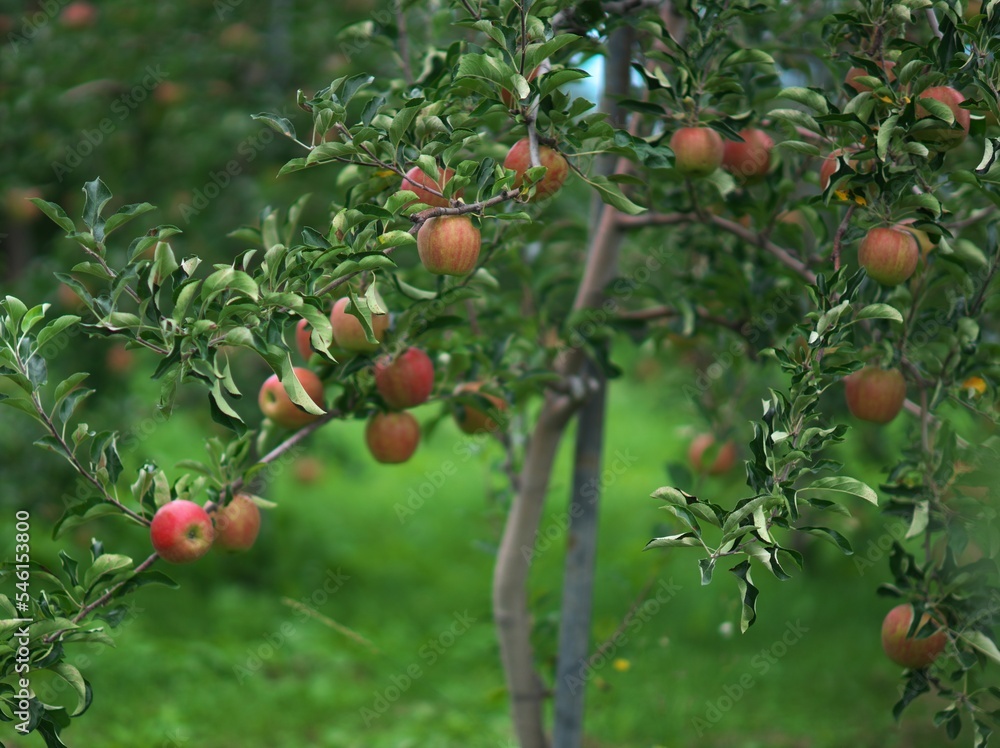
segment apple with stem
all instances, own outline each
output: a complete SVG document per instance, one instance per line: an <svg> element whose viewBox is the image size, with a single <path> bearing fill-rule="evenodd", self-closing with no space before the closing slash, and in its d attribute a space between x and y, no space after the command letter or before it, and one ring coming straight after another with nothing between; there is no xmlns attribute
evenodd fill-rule
<svg viewBox="0 0 1000 748"><path fill-rule="evenodd" d="M365 440L370 452L376 461L385 464L398 464L408 461L415 451L420 441L420 427L418 422L408 411L386 412L377 413L370 418L365 428Z"/></svg>
<svg viewBox="0 0 1000 748"><path fill-rule="evenodd" d="M367 339L361 322L346 310L350 302L350 297L342 297L336 301L331 312L330 319L333 330L333 337L338 347L345 351L354 352L371 353L378 349L379 343L370 343ZM378 341L382 340L389 326L389 314L371 314L371 325L375 337Z"/></svg>
<svg viewBox="0 0 1000 748"><path fill-rule="evenodd" d="M306 412L293 402L285 390L277 374L272 374L262 385L258 399L259 406L264 416L280 426L291 429L303 427L321 416ZM308 395L318 407L323 408L324 389L321 381L316 374L306 368L296 367L293 371L300 384Z"/></svg>
<svg viewBox="0 0 1000 748"><path fill-rule="evenodd" d="M443 193L446 185L453 177L455 173L453 169L447 168L439 171L438 181L429 175L418 166L413 166L406 174L399 189L413 191L417 196L418 201L432 207L449 207L450 200L430 190L435 190L439 193ZM456 199L461 196L461 191L455 195Z"/></svg>
<svg viewBox="0 0 1000 748"><path fill-rule="evenodd" d="M947 125L923 129L916 129L912 132L914 138L932 147L942 150L948 150L959 146L966 138L969 132L971 120L970 112L959 105L965 100L965 96L957 90L948 86L934 86L926 89L917 96L916 116L918 120L932 116L930 111L920 104L920 99L932 99L946 105L952 113L957 129Z"/></svg>
<svg viewBox="0 0 1000 748"><path fill-rule="evenodd" d="M459 427L464 433L472 435L484 432L495 433L501 429L506 420L503 414L507 409L507 403L500 397L479 391L485 384L481 382L461 383L454 391L456 395L467 394L477 394L487 400L492 406L487 409L475 404L461 404L456 413L456 421Z"/></svg>
<svg viewBox="0 0 1000 748"><path fill-rule="evenodd" d="M912 604L902 604L893 608L884 618L881 631L881 638L883 649L890 660L903 667L913 669L921 669L930 666L944 650L948 640L946 630L940 621L934 620L926 611L921 617L919 625L913 636L908 635L915 613Z"/></svg>
<svg viewBox="0 0 1000 748"><path fill-rule="evenodd" d="M902 409L906 396L906 382L901 372L897 369L885 369L875 366L867 366L847 376L844 380L846 401L849 410L856 418L878 424L886 424L893 420Z"/></svg>
<svg viewBox="0 0 1000 748"><path fill-rule="evenodd" d="M547 171L543 178L534 184L535 194L527 201L534 202L543 200L558 192L568 177L569 171L569 164L563 155L557 151L547 146L539 145L539 165L546 167ZM513 145L504 160L504 168L512 170L517 174L513 184L514 188L520 188L523 183L523 177L526 171L532 167L530 149L530 142L528 138L523 138Z"/></svg>
<svg viewBox="0 0 1000 748"><path fill-rule="evenodd" d="M773 139L764 131L752 128L740 130L739 135L743 138L743 142L725 140L722 163L722 167L746 184L753 184L762 181L766 176L770 168L771 158L771 152L774 146Z"/></svg>
<svg viewBox="0 0 1000 748"><path fill-rule="evenodd" d="M434 382L434 368L430 357L420 348L409 348L395 356L386 356L375 362L374 375L377 390L389 408L400 410L419 405L426 402L433 390Z"/></svg>
<svg viewBox="0 0 1000 748"><path fill-rule="evenodd" d="M475 269L481 246L481 234L467 215L445 215L428 219L420 227L417 233L417 248L419 257L425 269L432 273L443 275L460 276L467 275Z"/></svg>
<svg viewBox="0 0 1000 748"><path fill-rule="evenodd" d="M236 494L229 503L219 509L215 513L215 538L214 545L222 550L230 552L239 552L247 550L252 547L258 535L261 522L260 510L255 502L248 496L244 494Z"/></svg>
<svg viewBox="0 0 1000 748"><path fill-rule="evenodd" d="M197 503L186 500L173 500L161 506L154 515L150 528L151 543L159 556L169 563L180 564L190 563L204 556L212 546L214 533L212 521L205 509Z"/></svg>
<svg viewBox="0 0 1000 748"><path fill-rule="evenodd" d="M704 433L696 436L690 444L688 451L689 462L693 470L697 473L715 476L724 474L733 468L736 462L737 452L736 444L729 439L717 446L715 435ZM712 457L710 463L708 457Z"/></svg>
<svg viewBox="0 0 1000 748"><path fill-rule="evenodd" d="M714 172L722 164L725 150L724 142L718 132L709 127L698 126L680 128L673 133L670 139L670 146L675 155L675 167L683 176L695 178L704 177Z"/></svg>
<svg viewBox="0 0 1000 748"><path fill-rule="evenodd" d="M869 230L859 246L858 257L859 264L866 269L868 276L885 286L895 286L907 280L915 272L920 256L920 251L916 240L912 234L906 231L887 227L877 227Z"/></svg>

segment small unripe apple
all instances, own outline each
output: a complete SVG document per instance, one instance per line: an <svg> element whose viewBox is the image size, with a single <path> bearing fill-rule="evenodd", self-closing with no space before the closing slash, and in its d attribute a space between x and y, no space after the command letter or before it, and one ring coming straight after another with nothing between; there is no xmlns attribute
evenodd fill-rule
<svg viewBox="0 0 1000 748"><path fill-rule="evenodd" d="M505 88L500 90L500 98L504 105L509 109L514 108L519 102L515 92ZM537 77L540 71L540 67L537 67L529 73L526 79L529 83Z"/></svg>
<svg viewBox="0 0 1000 748"><path fill-rule="evenodd" d="M877 227L870 229L859 246L858 255L859 264L864 267L870 277L885 286L895 286L907 280L916 269L921 254L915 238L908 232L893 228Z"/></svg>
<svg viewBox="0 0 1000 748"><path fill-rule="evenodd" d="M481 234L467 215L446 215L430 218L423 223L417 233L417 246L419 258L426 270L436 274L458 276L467 275L475 269L481 246Z"/></svg>
<svg viewBox="0 0 1000 748"><path fill-rule="evenodd" d="M741 130L739 134L743 138L743 142L731 141L725 141L722 163L722 167L739 179L748 184L758 183L765 178L770 168L771 154L774 144L773 139L764 131L757 129L750 128Z"/></svg>
<svg viewBox="0 0 1000 748"><path fill-rule="evenodd" d="M918 98L928 98L936 100L947 105L953 114L955 122L961 129L955 129L949 126L944 125L938 127L913 131L914 138L930 146L943 150L947 150L959 146L966 138L970 128L971 117L969 111L958 106L965 100L964 95L954 88L946 86L937 86L929 88L918 94ZM930 112L917 102L916 113L918 120L930 116Z"/></svg>
<svg viewBox="0 0 1000 748"><path fill-rule="evenodd" d="M725 441L716 449L716 438L711 434L705 433L697 436L693 439L689 447L688 456L692 469L696 472L715 476L724 474L733 468L736 462L737 450L735 443L730 440ZM706 459L706 451L710 457L714 450L714 458L709 464Z"/></svg>
<svg viewBox="0 0 1000 748"><path fill-rule="evenodd" d="M444 186L451 180L455 173L453 169L447 168L439 171L439 178L437 182L418 166L414 166L406 174L402 182L400 189L413 191L417 195L418 201L432 207L449 207L450 203L449 199L429 191L433 189L440 193L444 193ZM456 199L461 196L461 191L455 195Z"/></svg>
<svg viewBox="0 0 1000 748"><path fill-rule="evenodd" d="M262 385L258 400L263 415L284 428L299 428L315 420L319 417L299 408L287 394L277 374L272 374ZM315 373L307 369L296 367L294 372L300 384L308 395L318 407L323 408L324 391L322 382Z"/></svg>
<svg viewBox="0 0 1000 748"><path fill-rule="evenodd" d="M243 494L236 494L229 503L215 512L215 538L214 545L224 551L235 552L245 551L252 547L258 535L261 522L261 516L257 504L249 497Z"/></svg>
<svg viewBox="0 0 1000 748"><path fill-rule="evenodd" d="M88 2L72 2L63 9L59 16L59 21L65 28L78 29L90 27L96 23L98 12L96 7Z"/></svg>
<svg viewBox="0 0 1000 748"><path fill-rule="evenodd" d="M434 370L432 361L425 352L417 348L410 348L395 357L386 356L375 362L374 375L377 389L388 407L401 410L423 404L429 397L434 387Z"/></svg>
<svg viewBox="0 0 1000 748"><path fill-rule="evenodd" d="M837 171L840 165L840 157L850 152L842 148L838 148L833 151L826 157L821 165L819 183L822 190L826 190L833 176ZM853 169L857 170L857 162L849 159L848 164Z"/></svg>
<svg viewBox="0 0 1000 748"><path fill-rule="evenodd" d="M456 395L466 393L476 393L487 399L493 406L486 411L477 405L462 404L456 414L456 421L459 427L463 432L471 435L483 432L495 433L500 430L502 425L506 420L503 415L507 408L507 403L500 397L486 393L480 392L484 383L478 382L460 384L455 390Z"/></svg>
<svg viewBox="0 0 1000 748"><path fill-rule="evenodd" d="M212 521L205 509L196 503L186 500L174 500L165 504L157 510L150 526L150 536L152 545L159 556L169 563L179 564L190 563L204 556L212 546L214 535Z"/></svg>
<svg viewBox="0 0 1000 748"><path fill-rule="evenodd" d="M675 155L675 167L682 174L689 177L703 177L712 173L722 164L724 153L724 143L718 132L708 127L684 127L675 131L670 140L670 146Z"/></svg>
<svg viewBox="0 0 1000 748"><path fill-rule="evenodd" d="M867 366L849 375L844 380L846 401L849 410L856 418L879 424L885 424L893 420L902 409L906 396L906 382L901 372L897 369L885 369L875 366Z"/></svg>
<svg viewBox="0 0 1000 748"><path fill-rule="evenodd" d="M406 462L414 453L419 443L420 437L419 423L408 411L379 413L372 416L366 426L365 437L368 448L374 458L380 463L395 464Z"/></svg>
<svg viewBox="0 0 1000 748"><path fill-rule="evenodd" d="M564 156L557 151L546 146L539 145L539 165L548 168L545 176L534 185L535 189L531 202L543 200L557 193L568 177L569 171L569 166ZM523 138L513 145L506 157L503 164L506 169L513 170L517 175L513 185L516 189L521 187L524 173L531 167L530 142L528 138Z"/></svg>
<svg viewBox="0 0 1000 748"><path fill-rule="evenodd" d="M901 604L890 610L884 619L881 631L882 646L889 659L903 667L913 669L925 668L932 664L944 650L948 641L946 632L939 621L932 621L931 615L925 612L921 617L919 627L912 638L907 635L914 618L914 607L909 604ZM929 626L934 633L922 638L916 638L925 633L924 629Z"/></svg>
<svg viewBox="0 0 1000 748"><path fill-rule="evenodd" d="M859 67L851 67L848 71L845 77L845 83L859 93L867 91L873 91L871 87L857 81L857 78L864 76L874 77L866 69ZM887 60L879 66L885 71L887 81L891 83L895 81L896 77L893 70L896 64L894 61Z"/></svg>
<svg viewBox="0 0 1000 748"><path fill-rule="evenodd" d="M350 297L342 297L336 301L331 312L330 319L333 330L333 337L338 347L346 351L370 353L378 349L378 344L369 343L365 335L361 322L346 310L350 301ZM381 342L389 325L389 314L372 314L371 319L371 325L376 339Z"/></svg>

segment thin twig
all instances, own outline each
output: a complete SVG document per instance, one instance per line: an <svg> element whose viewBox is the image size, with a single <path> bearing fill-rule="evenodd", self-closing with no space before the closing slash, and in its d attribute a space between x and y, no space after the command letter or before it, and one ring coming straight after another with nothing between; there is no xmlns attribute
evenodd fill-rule
<svg viewBox="0 0 1000 748"><path fill-rule="evenodd" d="M281 602L315 619L352 640L364 646L376 654L380 651L371 641L347 627L320 613L314 609L302 603L287 597L283 597Z"/></svg>
<svg viewBox="0 0 1000 748"><path fill-rule="evenodd" d="M848 208L839 225L834 236L832 254L834 270L840 270L840 256L843 237L846 231L856 206L853 202Z"/></svg>
<svg viewBox="0 0 1000 748"><path fill-rule="evenodd" d="M616 629L594 652L588 659L588 666L592 668L596 666L597 661L611 648L615 645L615 641L625 630L638 611L640 607L645 601L646 596L654 583L655 579L651 576L645 583L643 587L633 601Z"/></svg>

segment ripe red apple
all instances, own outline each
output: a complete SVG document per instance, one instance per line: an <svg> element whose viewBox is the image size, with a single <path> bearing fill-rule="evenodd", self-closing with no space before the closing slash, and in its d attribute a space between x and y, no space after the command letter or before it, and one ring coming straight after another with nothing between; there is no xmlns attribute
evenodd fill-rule
<svg viewBox="0 0 1000 748"><path fill-rule="evenodd" d="M59 20L62 25L67 28L76 29L91 27L96 23L98 12L96 7L88 2L72 2L63 9L59 16Z"/></svg>
<svg viewBox="0 0 1000 748"><path fill-rule="evenodd" d="M330 317L331 324L333 329L333 337L338 347L346 351L370 353L378 349L378 344L372 344L367 341L362 325L355 317L346 311L351 298L343 297L335 302ZM371 319L372 329L377 340L382 341L389 324L389 314L372 314Z"/></svg>
<svg viewBox="0 0 1000 748"><path fill-rule="evenodd" d="M851 67L848 71L845 77L845 83L859 93L872 90L872 88L864 84L857 81L857 78L864 76L872 76L867 70L861 67ZM891 83L895 81L896 77L893 70L896 64L894 61L886 60L880 66L885 72L887 81Z"/></svg>
<svg viewBox="0 0 1000 748"><path fill-rule="evenodd" d="M944 650L948 640L947 635L940 621L932 621L930 614L924 613L914 637L907 636L914 617L913 605L901 604L890 610L884 619L881 631L882 646L888 658L902 667L917 669L928 667ZM922 638L916 638L924 633L927 626L931 627L931 634Z"/></svg>
<svg viewBox="0 0 1000 748"><path fill-rule="evenodd" d="M174 500L160 507L155 514L150 527L150 539L155 550L166 562L178 564L190 563L205 555L213 543L214 533L212 521L208 514L200 505L188 500Z"/></svg>
<svg viewBox="0 0 1000 748"><path fill-rule="evenodd" d="M299 428L317 419L319 416L307 412L299 408L288 395L276 374L272 374L262 385L258 400L260 409L265 416L283 428ZM323 385L317 375L308 369L296 367L294 371L298 381L315 404L322 409L324 393Z"/></svg>
<svg viewBox="0 0 1000 748"><path fill-rule="evenodd" d="M431 273L456 276L467 275L475 269L481 246L481 234L467 215L446 215L431 218L423 223L417 233L417 244L418 254L423 265Z"/></svg>
<svg viewBox="0 0 1000 748"><path fill-rule="evenodd" d="M920 254L919 247L913 235L908 232L893 228L877 227L870 229L859 246L858 255L859 264L864 267L870 277L885 286L895 286L907 280L916 269Z"/></svg>
<svg viewBox="0 0 1000 748"><path fill-rule="evenodd" d="M514 108L519 102L514 91L505 88L500 90L500 98L504 105L509 109ZM540 71L540 67L537 67L529 73L526 79L529 83L537 77Z"/></svg>
<svg viewBox="0 0 1000 748"><path fill-rule="evenodd" d="M961 129L944 126L914 131L914 138L930 146L935 146L941 150L948 150L961 144L966 138L969 132L971 119L969 111L958 106L965 100L964 95L954 88L946 86L929 87L919 94L917 98L928 98L936 100L947 105L953 114L955 122ZM930 112L918 103L916 109L916 114L919 119L931 116Z"/></svg>
<svg viewBox="0 0 1000 748"><path fill-rule="evenodd" d="M476 434L482 432L493 433L499 431L506 419L503 415L507 408L507 403L500 397L479 391L484 383L478 382L460 384L455 390L456 395L464 393L477 393L484 397L491 403L492 407L485 411L476 405L462 404L456 415L456 420L460 430L468 434Z"/></svg>
<svg viewBox="0 0 1000 748"><path fill-rule="evenodd" d="M708 127L686 127L676 130L671 137L670 146L675 155L675 166L680 173L689 177L703 177L712 173L722 164L724 153L724 143L719 133Z"/></svg>
<svg viewBox="0 0 1000 748"><path fill-rule="evenodd" d="M108 371L114 374L119 375L127 374L134 367L134 354L132 350L128 349L123 345L116 345L107 351L105 362Z"/></svg>
<svg viewBox="0 0 1000 748"><path fill-rule="evenodd" d="M716 448L716 440L713 434L704 433L695 437L689 446L688 457L693 470L698 473L713 475L721 475L732 469L736 463L737 453L736 444L729 439ZM710 456L714 450L715 456L711 463L707 464L705 459L706 451Z"/></svg>
<svg viewBox="0 0 1000 748"><path fill-rule="evenodd" d="M848 409L857 418L879 424L885 424L893 420L902 409L906 396L906 382L901 372L897 369L883 369L876 366L867 366L844 378L845 392Z"/></svg>
<svg viewBox="0 0 1000 748"><path fill-rule="evenodd" d="M771 151L774 145L773 139L762 130L750 128L741 130L739 134L745 142L725 141L722 163L722 167L738 178L749 184L757 183L766 177L770 167Z"/></svg>
<svg viewBox="0 0 1000 748"><path fill-rule="evenodd" d="M311 330L306 319L300 319L296 326L295 337L296 345L300 354L306 362L311 358L312 352L310 338L311 334Z"/></svg>
<svg viewBox="0 0 1000 748"><path fill-rule="evenodd" d="M833 176L836 172L839 166L839 157L850 152L842 148L838 148L831 152L824 160L820 168L820 176L819 183L822 190L826 190ZM853 169L857 170L857 162L848 158L848 165Z"/></svg>
<svg viewBox="0 0 1000 748"><path fill-rule="evenodd" d="M367 445L372 455L378 462L388 464L398 464L406 461L414 454L420 439L420 430L419 423L408 411L379 413L372 416L366 425L365 436Z"/></svg>
<svg viewBox="0 0 1000 748"><path fill-rule="evenodd" d="M237 552L248 550L254 544L259 532L261 521L260 511L256 503L249 497L243 494L236 494L229 503L215 512L215 545L224 551Z"/></svg>
<svg viewBox="0 0 1000 748"><path fill-rule="evenodd" d="M539 150L540 165L548 168L545 176L535 184L535 192L531 202L544 200L559 191L569 174L569 166L564 156L557 151L546 146L540 145ZM513 187L521 188L524 173L531 167L530 142L528 138L523 138L513 145L504 160L504 168L512 170L517 174Z"/></svg>
<svg viewBox="0 0 1000 748"><path fill-rule="evenodd" d="M418 166L414 166L406 174L402 182L400 189L413 191L417 195L418 201L432 207L449 207L450 200L430 191L430 188L443 193L445 185L451 180L455 173L453 169L447 168L439 171L439 178L437 182ZM461 196L461 191L455 195L456 199Z"/></svg>
<svg viewBox="0 0 1000 748"><path fill-rule="evenodd" d="M375 362L374 375L377 389L388 407L400 410L422 404L429 398L434 386L434 371L432 361L425 352L417 348L410 348L395 357L386 356Z"/></svg>

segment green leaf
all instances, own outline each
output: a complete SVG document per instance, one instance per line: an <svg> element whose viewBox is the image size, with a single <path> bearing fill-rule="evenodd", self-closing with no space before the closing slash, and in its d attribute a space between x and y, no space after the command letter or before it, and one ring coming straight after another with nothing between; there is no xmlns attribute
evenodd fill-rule
<svg viewBox="0 0 1000 748"><path fill-rule="evenodd" d="M745 560L729 570L736 576L742 600L741 617L741 632L745 633L756 620L756 612L755 608L758 590L753 584L752 580L749 560Z"/></svg>
<svg viewBox="0 0 1000 748"><path fill-rule="evenodd" d="M393 247L412 245L416 243L415 237L407 231L399 230L393 230L380 235L377 240L379 247L383 249Z"/></svg>
<svg viewBox="0 0 1000 748"><path fill-rule="evenodd" d="M846 555L853 555L853 549L849 541L840 533L835 530L825 527L803 526L795 528L799 531L807 533L823 539L831 543L837 547Z"/></svg>
<svg viewBox="0 0 1000 748"><path fill-rule="evenodd" d="M607 178L602 176L593 176L587 181L596 189L603 202L628 215L637 215L646 212L647 208L637 205L624 195L618 186Z"/></svg>
<svg viewBox="0 0 1000 748"><path fill-rule="evenodd" d="M75 225L62 208L57 204L38 198L31 198L28 200L32 203L48 217L68 234L74 233L76 229Z"/></svg>
<svg viewBox="0 0 1000 748"><path fill-rule="evenodd" d="M257 285L249 274L231 267L227 267L216 271L203 281L201 289L201 297L203 301L208 301L218 294L228 291L236 292L246 296L255 301L259 299L259 290Z"/></svg>
<svg viewBox="0 0 1000 748"><path fill-rule="evenodd" d="M64 661L51 666L47 669L68 683L76 693L78 700L77 706L69 716L75 717L83 714L91 704L93 695L90 686L76 667Z"/></svg>
<svg viewBox="0 0 1000 748"><path fill-rule="evenodd" d="M112 575L124 570L132 568L133 564L133 559L125 555L119 554L103 554L96 559L91 567L87 570L84 580L84 586L89 589L99 580L105 576Z"/></svg>
<svg viewBox="0 0 1000 748"><path fill-rule="evenodd" d="M393 116L389 129L389 136L394 148L398 147L404 135L424 105L425 101L423 98L417 98L410 101Z"/></svg>
<svg viewBox="0 0 1000 748"><path fill-rule="evenodd" d="M971 646L998 664L1000 664L1000 650L994 640L985 634L977 630L969 630L959 633L959 637L964 640Z"/></svg>
<svg viewBox="0 0 1000 748"><path fill-rule="evenodd" d="M821 93L805 87L789 87L782 90L778 93L776 98L782 98L791 100L804 105L821 114L828 114L829 108L826 99Z"/></svg>
<svg viewBox="0 0 1000 748"><path fill-rule="evenodd" d="M144 202L124 206L111 216L107 220L104 227L105 236L124 225L133 219L155 209L154 205Z"/></svg>
<svg viewBox="0 0 1000 748"><path fill-rule="evenodd" d="M802 141L786 140L776 144L775 148L787 150L809 156L817 156L821 155L821 151L816 145Z"/></svg>
<svg viewBox="0 0 1000 748"><path fill-rule="evenodd" d="M876 303L867 306L860 310L855 319L857 320L872 319L885 319L901 323L903 322L903 318L900 312L895 308L887 304L881 303Z"/></svg>
<svg viewBox="0 0 1000 748"><path fill-rule="evenodd" d="M649 541L644 548L645 551L651 548L661 547L702 546L702 542L696 533L692 532L686 532L680 534L656 538Z"/></svg>
<svg viewBox="0 0 1000 748"><path fill-rule="evenodd" d="M72 326L78 324L82 318L75 315L63 315L51 321L38 333L36 345L40 349L48 342L60 333Z"/></svg>
<svg viewBox="0 0 1000 748"><path fill-rule="evenodd" d="M85 194L85 201L83 213L83 221L93 233L95 241L102 242L104 234L104 222L100 214L113 195L100 178L98 178L90 182L85 183L83 190Z"/></svg>
<svg viewBox="0 0 1000 748"><path fill-rule="evenodd" d="M740 49L726 56L719 64L719 68L723 68L743 64L764 64L775 65L775 60L763 50L748 48L746 49Z"/></svg>
<svg viewBox="0 0 1000 748"><path fill-rule="evenodd" d="M856 479L844 476L832 476L819 479L809 486L798 489L796 493L796 499L813 497L824 499L836 499L848 495L855 496L876 505L878 501L877 493L866 484Z"/></svg>
<svg viewBox="0 0 1000 748"><path fill-rule="evenodd" d="M879 129L876 142L877 144L877 154L880 160L886 160L889 145L898 125L899 115L894 113L886 119L881 125Z"/></svg>
<svg viewBox="0 0 1000 748"><path fill-rule="evenodd" d="M268 113L261 113L251 116L251 119L263 122L274 130L287 137L294 139L296 138L296 131L291 121L286 118L276 115Z"/></svg>
<svg viewBox="0 0 1000 748"><path fill-rule="evenodd" d="M20 325L21 320L27 312L27 308L25 304L15 297L7 295L5 299L4 306L6 307L9 318L7 326L9 331L12 336L16 336Z"/></svg>
<svg viewBox="0 0 1000 748"><path fill-rule="evenodd" d="M910 525L905 536L908 539L918 536L924 532L929 522L929 501L921 501L914 505L914 509Z"/></svg>

